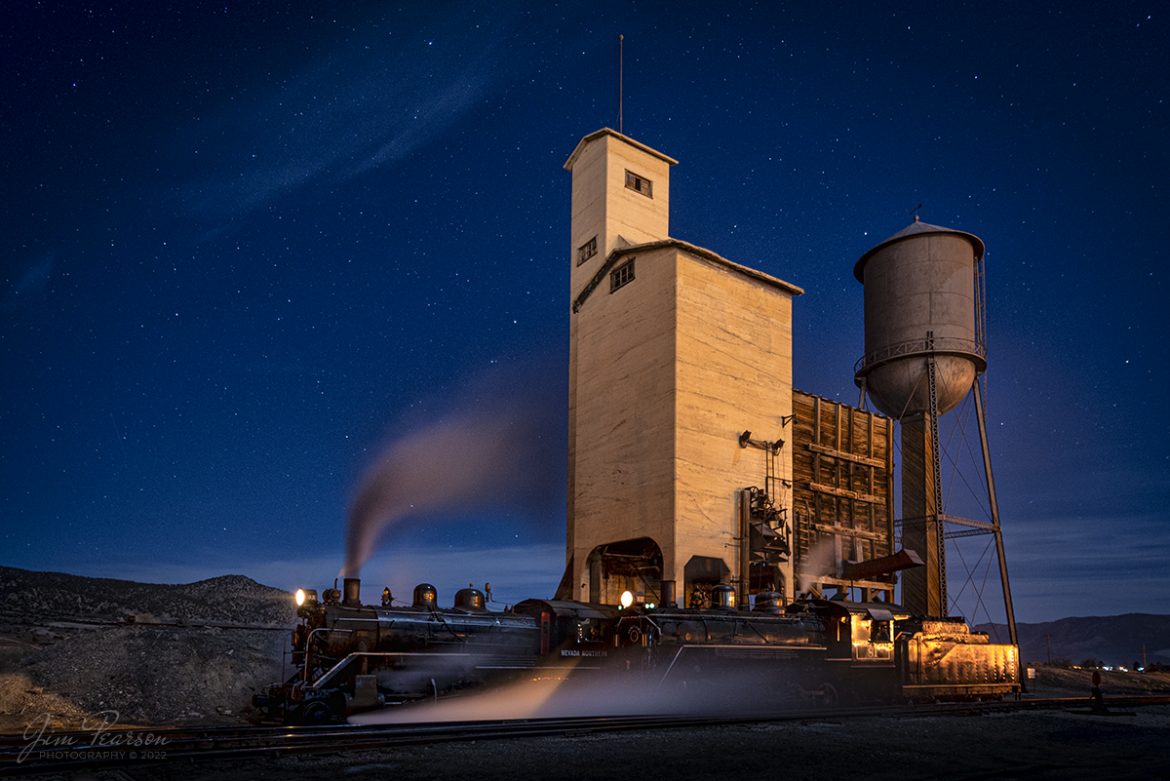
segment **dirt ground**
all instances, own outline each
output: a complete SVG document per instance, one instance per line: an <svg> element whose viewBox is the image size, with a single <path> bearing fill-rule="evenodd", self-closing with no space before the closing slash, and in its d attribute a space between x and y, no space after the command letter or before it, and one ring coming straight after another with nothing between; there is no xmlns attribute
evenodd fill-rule
<svg viewBox="0 0 1170 781"><path fill-rule="evenodd" d="M886 720L875 718L753 724L443 744L389 750L246 759L240 762L149 764L145 761L118 769L45 773L35 777L65 781L168 781L214 779L233 781L284 781L301 778L338 780L353 777L392 777L396 779L611 779L647 774L672 780L733 778L836 779L854 777L869 779L1149 779L1170 778L1170 705L1128 709L1114 706L1109 715L1092 715L1080 704L1053 711L975 716L926 716ZM1087 696L1091 671L1040 668L1032 686L1036 697ZM1103 674L1105 697L1170 690L1170 675ZM0 681L0 710L19 711L22 697L41 704L50 694L26 679ZM62 700L56 704L66 721L84 714Z"/></svg>
<svg viewBox="0 0 1170 781"><path fill-rule="evenodd" d="M264 758L212 764L134 764L120 769L41 774L41 779L160 781L199 779L270 781L306 778L476 779L620 779L644 776L671 780L727 778L830 779L1026 778L1031 779L1170 779L1170 705L1105 716L1056 711L973 717L928 716L897 719L822 720L429 745L381 751ZM0 569L0 584L8 588L0 613L0 732L20 734L31 720L51 716L50 729L77 727L90 714L116 710L120 725L239 724L247 713L251 692L282 677L281 661L292 620L287 594L232 576L174 588ZM1040 667L1030 689L1039 696L1088 696L1091 671ZM1170 691L1170 674L1105 673L1102 685L1105 697Z"/></svg>
<svg viewBox="0 0 1170 781"><path fill-rule="evenodd" d="M1038 697L1051 697L1087 695L1091 686L1092 670L1036 666L1037 677L1029 684L1030 693ZM1111 671L1101 671L1103 692L1108 695L1170 694L1170 672L1138 673Z"/></svg>
<svg viewBox="0 0 1170 781"><path fill-rule="evenodd" d="M596 779L600 781L640 777L664 778L669 780L746 778L815 779L858 778L897 781L921 779L1147 779L1170 778L1170 705L1137 709L1128 715L1092 716L1063 711L979 716L902 718L895 721L873 718L654 730L557 738L537 738L445 744L349 753L246 760L232 763L139 765L118 770L43 775L39 777L67 780L168 781L210 779L258 781L363 778L426 779Z"/></svg>

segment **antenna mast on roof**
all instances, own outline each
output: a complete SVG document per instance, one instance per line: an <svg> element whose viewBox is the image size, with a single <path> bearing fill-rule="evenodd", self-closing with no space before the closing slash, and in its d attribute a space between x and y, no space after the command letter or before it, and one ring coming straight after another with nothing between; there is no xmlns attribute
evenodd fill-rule
<svg viewBox="0 0 1170 781"><path fill-rule="evenodd" d="M623 77L624 43L624 35L619 33L619 118L618 116L619 133L623 133Z"/></svg>

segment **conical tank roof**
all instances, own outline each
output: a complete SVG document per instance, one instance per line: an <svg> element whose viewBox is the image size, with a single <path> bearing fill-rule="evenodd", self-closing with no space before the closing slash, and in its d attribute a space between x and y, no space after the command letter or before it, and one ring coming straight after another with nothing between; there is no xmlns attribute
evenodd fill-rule
<svg viewBox="0 0 1170 781"><path fill-rule="evenodd" d="M970 241L974 247L976 260L982 259L985 249L984 242L976 235L963 231L946 227L925 223L915 217L914 222L873 247L860 257L854 266L854 275L859 281L864 283L864 267L869 258L882 249L894 243L925 234L947 234L961 236Z"/></svg>

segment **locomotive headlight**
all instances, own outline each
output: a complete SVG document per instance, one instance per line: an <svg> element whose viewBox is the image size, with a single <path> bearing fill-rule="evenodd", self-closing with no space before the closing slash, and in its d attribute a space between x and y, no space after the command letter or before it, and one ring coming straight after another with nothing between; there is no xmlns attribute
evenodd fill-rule
<svg viewBox="0 0 1170 781"><path fill-rule="evenodd" d="M296 596L298 606L314 607L318 601L318 597L316 589L299 589Z"/></svg>
<svg viewBox="0 0 1170 781"><path fill-rule="evenodd" d="M624 609L628 609L634 603L634 596L632 592L627 590L621 594L620 601L621 605Z"/></svg>

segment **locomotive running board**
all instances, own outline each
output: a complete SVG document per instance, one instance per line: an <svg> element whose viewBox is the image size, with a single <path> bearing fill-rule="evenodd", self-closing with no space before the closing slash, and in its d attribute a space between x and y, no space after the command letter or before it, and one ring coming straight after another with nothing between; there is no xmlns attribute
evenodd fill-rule
<svg viewBox="0 0 1170 781"><path fill-rule="evenodd" d="M691 650L707 651L730 650L743 653L749 656L759 656L776 655L781 652L790 652L811 651L822 652L827 649L823 646L806 645L796 646L750 646L730 644L712 644L710 645L684 645L679 647L657 685L660 688L666 681L674 667L684 651Z"/></svg>
<svg viewBox="0 0 1170 781"><path fill-rule="evenodd" d="M508 664L497 660L493 665L492 658L488 655L459 652L353 652L343 658L311 684L307 688L314 689L325 688L351 664L358 659L367 658L430 658L443 659L483 657L485 663L472 665L478 670L509 670L554 671L563 672L577 670L598 670L603 668L599 666L536 665Z"/></svg>
<svg viewBox="0 0 1170 781"><path fill-rule="evenodd" d="M360 658L420 657L448 658L471 657L475 654L447 652L440 653L428 652L354 652L346 656L306 688L315 689L324 688L331 680L342 672L349 664Z"/></svg>

